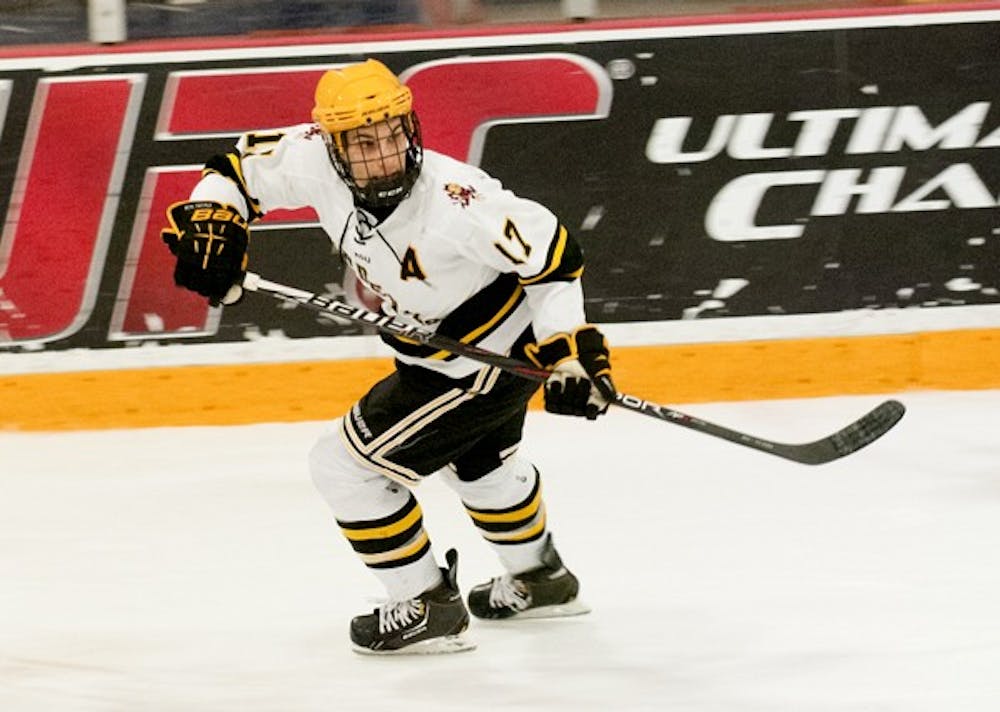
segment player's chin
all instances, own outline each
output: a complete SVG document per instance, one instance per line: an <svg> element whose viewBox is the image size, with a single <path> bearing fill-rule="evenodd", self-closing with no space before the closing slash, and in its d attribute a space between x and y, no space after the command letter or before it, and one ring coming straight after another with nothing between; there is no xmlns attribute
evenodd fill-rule
<svg viewBox="0 0 1000 712"><path fill-rule="evenodd" d="M365 187L370 184L375 185L392 185L397 184L404 179L405 171L401 170L397 172L380 176L370 176L367 178L356 181L359 187Z"/></svg>

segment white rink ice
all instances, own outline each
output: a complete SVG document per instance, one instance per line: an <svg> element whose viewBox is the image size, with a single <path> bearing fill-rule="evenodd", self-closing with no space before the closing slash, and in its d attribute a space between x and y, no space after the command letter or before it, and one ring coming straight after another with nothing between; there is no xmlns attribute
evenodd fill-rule
<svg viewBox="0 0 1000 712"><path fill-rule="evenodd" d="M565 561L579 574L592 614L570 619L472 625L477 651L449 656L378 658L357 656L348 649L348 618L369 608L380 589L348 548L309 479L304 457L324 423L59 434L0 434L0 710L7 712L330 712L516 710L664 710L684 712L992 712L1000 709L1000 391L900 394L910 412L886 438L844 460L816 468L794 464L621 410L595 424L532 412L523 449L543 471L552 528ZM882 400L882 396L683 406L687 412L772 439L807 440L832 432ZM498 571L450 490L434 478L418 488L439 561L449 545L460 548L460 580L465 588Z"/></svg>

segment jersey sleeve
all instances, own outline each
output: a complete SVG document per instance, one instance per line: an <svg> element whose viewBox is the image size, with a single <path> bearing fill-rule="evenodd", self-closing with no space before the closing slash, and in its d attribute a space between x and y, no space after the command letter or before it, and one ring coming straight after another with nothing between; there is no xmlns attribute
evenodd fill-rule
<svg viewBox="0 0 1000 712"><path fill-rule="evenodd" d="M470 215L476 224L477 232L471 243L478 259L499 271L516 273L520 282L525 285L539 284L551 281L570 281L579 277L583 266L582 253L570 234L551 211L537 202L521 197L502 187L498 181L485 175L472 190L476 197L469 201Z"/></svg>
<svg viewBox="0 0 1000 712"><path fill-rule="evenodd" d="M537 341L543 341L558 333L569 333L586 323L581 281L577 279L570 282L549 282L525 287L526 296L531 308L533 330Z"/></svg>
<svg viewBox="0 0 1000 712"><path fill-rule="evenodd" d="M584 268L583 252L569 231L549 209L534 201L520 197L501 187L497 180L490 178L485 182L481 200L472 201L476 204L475 217L478 235L473 240L478 258L499 271L515 273L531 307L533 328L537 339L542 340L556 333L570 331L586 323L580 279Z"/></svg>
<svg viewBox="0 0 1000 712"><path fill-rule="evenodd" d="M233 151L213 156L205 164L201 179L191 196L197 199L213 199L232 204L245 210L244 216L254 221L275 208L299 208L310 204L309 190L327 168L323 160L325 149L314 125L304 124L279 130L243 134L237 141Z"/></svg>

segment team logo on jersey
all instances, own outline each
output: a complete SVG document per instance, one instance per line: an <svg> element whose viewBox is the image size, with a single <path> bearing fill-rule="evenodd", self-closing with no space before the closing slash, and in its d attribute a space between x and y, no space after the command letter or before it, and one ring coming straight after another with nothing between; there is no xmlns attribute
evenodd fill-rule
<svg viewBox="0 0 1000 712"><path fill-rule="evenodd" d="M447 183L444 188L447 195L454 203L464 208L469 206L471 200L479 198L478 193L474 187L468 187L460 185L456 183Z"/></svg>

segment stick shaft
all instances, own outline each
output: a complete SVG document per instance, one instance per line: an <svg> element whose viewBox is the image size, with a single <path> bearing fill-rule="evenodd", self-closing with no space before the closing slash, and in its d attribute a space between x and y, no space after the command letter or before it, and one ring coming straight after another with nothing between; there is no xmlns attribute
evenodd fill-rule
<svg viewBox="0 0 1000 712"><path fill-rule="evenodd" d="M789 444L772 441L725 427L650 401L619 392L612 404L627 410L690 429L775 456L805 464L822 464L849 454L881 437L902 417L906 409L897 401L886 401L854 422L832 435L810 443ZM314 311L343 318L353 322L373 326L387 334L418 341L423 344L496 367L534 381L543 382L551 375L549 371L512 357L485 350L395 318L313 293L267 280L254 273L247 273L243 282L244 288L266 294L281 300L292 301Z"/></svg>

